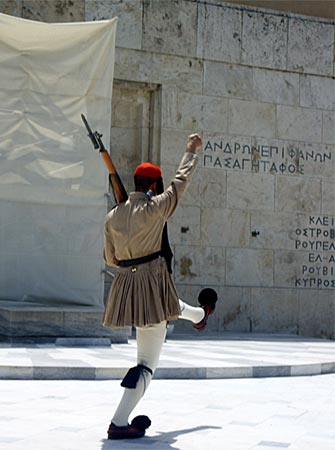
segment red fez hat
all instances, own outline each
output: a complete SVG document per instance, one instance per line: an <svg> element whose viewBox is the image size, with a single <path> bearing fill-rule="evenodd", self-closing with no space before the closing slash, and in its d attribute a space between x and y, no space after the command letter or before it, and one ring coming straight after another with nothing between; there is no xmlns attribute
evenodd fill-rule
<svg viewBox="0 0 335 450"><path fill-rule="evenodd" d="M157 166L149 162L145 162L137 166L134 173L134 176L140 176L156 180L162 176L162 172L160 168Z"/></svg>

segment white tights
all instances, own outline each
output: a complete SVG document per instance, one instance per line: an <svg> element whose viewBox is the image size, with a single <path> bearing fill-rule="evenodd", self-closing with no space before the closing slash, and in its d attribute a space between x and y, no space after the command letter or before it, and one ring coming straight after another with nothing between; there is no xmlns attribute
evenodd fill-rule
<svg viewBox="0 0 335 450"><path fill-rule="evenodd" d="M168 322L164 321L147 327L136 328L137 354L137 364L141 364L150 368L154 374L157 367L162 347L166 337L167 323ZM124 388L124 392L120 402L114 415L112 421L117 426L128 426L129 416L136 406L144 394L153 376L147 370L142 371L135 389ZM181 312L181 318L197 323L201 321L204 316L204 310L200 307L193 307L179 300Z"/></svg>

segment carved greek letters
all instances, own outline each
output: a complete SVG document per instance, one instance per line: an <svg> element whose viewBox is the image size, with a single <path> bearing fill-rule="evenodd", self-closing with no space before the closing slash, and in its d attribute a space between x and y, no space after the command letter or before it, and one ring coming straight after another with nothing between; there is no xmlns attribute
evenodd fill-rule
<svg viewBox="0 0 335 450"><path fill-rule="evenodd" d="M308 226L295 229L295 250L304 252L305 258L305 262L301 265L300 275L295 278L294 283L294 287L325 289L335 289L335 218L330 216L318 216L310 215L308 221Z"/></svg>
<svg viewBox="0 0 335 450"><path fill-rule="evenodd" d="M321 152L320 150L303 149L295 147L291 145L281 147L273 145L261 144L254 146L242 142L219 140L208 140L204 145L203 166L207 168L216 168L246 171L257 173L262 173L290 175L305 175L306 171L306 164L318 164L327 165L332 159L332 153L328 151ZM214 158L207 158L210 154ZM245 156L251 156L247 159Z"/></svg>

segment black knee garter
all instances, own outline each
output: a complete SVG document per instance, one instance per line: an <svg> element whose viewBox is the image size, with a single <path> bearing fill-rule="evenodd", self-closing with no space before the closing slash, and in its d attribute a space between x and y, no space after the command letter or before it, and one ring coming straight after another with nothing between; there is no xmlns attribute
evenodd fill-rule
<svg viewBox="0 0 335 450"><path fill-rule="evenodd" d="M133 389L136 388L137 383L139 379L140 375L143 371L147 371L148 372L152 375L153 374L152 370L148 367L141 364L138 364L137 366L130 368L121 383L121 386Z"/></svg>

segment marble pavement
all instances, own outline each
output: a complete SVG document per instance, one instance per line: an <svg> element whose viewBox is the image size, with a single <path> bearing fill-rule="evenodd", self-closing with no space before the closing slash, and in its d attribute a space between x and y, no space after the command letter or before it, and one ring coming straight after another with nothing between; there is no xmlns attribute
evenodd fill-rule
<svg viewBox="0 0 335 450"><path fill-rule="evenodd" d="M164 344L159 367L155 375L155 379L203 379L246 378L312 375L335 373L335 342L330 340L298 337L294 335L248 333L229 333L213 334L205 332L201 335L171 335ZM60 345L50 344L17 344L0 343L0 379L71 379L92 380L121 379L129 367L136 364L136 341L130 338L127 344L98 345L94 347L87 342L104 344L104 341L89 341L78 339L74 341L69 340L59 341Z"/></svg>
<svg viewBox="0 0 335 450"><path fill-rule="evenodd" d="M133 340L126 344L117 344L110 347L73 347L1 344L0 351L1 378L0 383L0 450L131 450L225 450L333 450L335 439L333 421L335 410L335 363L334 342L274 335L231 335L219 338L208 335L195 339L169 339L164 346L160 367L145 396L132 415L148 414L153 422L144 438L136 441L110 441L106 439L106 432L110 419L122 393L119 380L106 378L120 378L122 371L135 361L135 344Z"/></svg>

